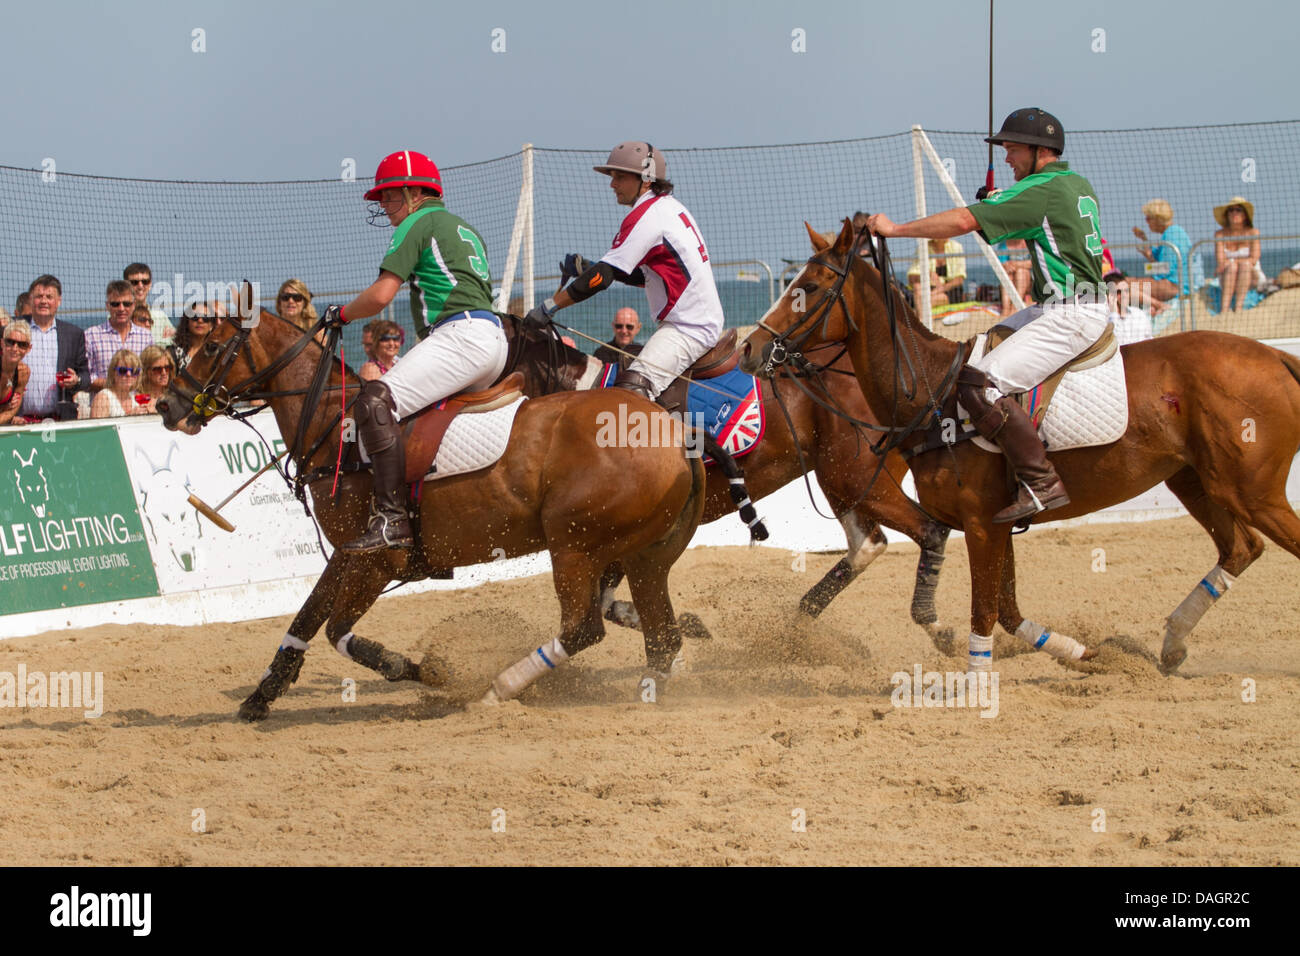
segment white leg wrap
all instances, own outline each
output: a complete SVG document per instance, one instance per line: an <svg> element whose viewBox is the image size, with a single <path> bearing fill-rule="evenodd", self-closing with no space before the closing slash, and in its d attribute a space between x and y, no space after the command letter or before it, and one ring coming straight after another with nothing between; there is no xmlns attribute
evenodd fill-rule
<svg viewBox="0 0 1300 956"><path fill-rule="evenodd" d="M1235 582L1236 578L1224 571L1217 564L1196 586L1167 619L1166 641L1171 639L1180 640L1186 637L1204 614Z"/></svg>
<svg viewBox="0 0 1300 956"><path fill-rule="evenodd" d="M493 681L492 689L500 700L509 700L515 697L539 678L566 660L569 655L565 652L556 638L532 652L499 674Z"/></svg>
<svg viewBox="0 0 1300 956"><path fill-rule="evenodd" d="M969 657L968 672L987 672L992 670L992 657L993 639L992 635L984 636L971 632L969 636Z"/></svg>
<svg viewBox="0 0 1300 956"><path fill-rule="evenodd" d="M345 634L335 643L335 647L339 654L349 661L353 659L348 648L348 644L354 633L350 631Z"/></svg>
<svg viewBox="0 0 1300 956"><path fill-rule="evenodd" d="M1067 660L1080 660L1086 648L1084 645L1067 636L1052 632L1047 628L1040 626L1028 619L1024 619L1016 632L1016 636L1029 643L1036 649L1044 651L1056 658Z"/></svg>
<svg viewBox="0 0 1300 956"><path fill-rule="evenodd" d="M292 634L286 633L280 645L280 649L293 649L300 650L305 652L309 646L308 642L304 641L293 636Z"/></svg>

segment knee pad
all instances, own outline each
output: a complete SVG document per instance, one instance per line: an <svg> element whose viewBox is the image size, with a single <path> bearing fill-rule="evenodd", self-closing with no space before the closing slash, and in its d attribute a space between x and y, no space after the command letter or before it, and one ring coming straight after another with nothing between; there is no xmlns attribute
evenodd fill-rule
<svg viewBox="0 0 1300 956"><path fill-rule="evenodd" d="M985 373L967 364L958 373L956 391L958 400L970 415L973 426L982 437L991 440L1001 429L1005 422L1006 416L1004 411L996 406L996 398L990 398L989 392L996 392Z"/></svg>
<svg viewBox="0 0 1300 956"><path fill-rule="evenodd" d="M359 429L373 424L382 428L396 424L394 402L388 385L380 380L371 380L363 386L356 404L356 419Z"/></svg>

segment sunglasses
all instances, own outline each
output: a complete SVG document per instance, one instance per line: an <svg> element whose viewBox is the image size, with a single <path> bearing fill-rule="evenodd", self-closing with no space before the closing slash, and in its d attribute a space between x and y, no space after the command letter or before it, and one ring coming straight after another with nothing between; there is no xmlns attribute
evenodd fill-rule
<svg viewBox="0 0 1300 956"><path fill-rule="evenodd" d="M111 308L121 308L134 307L134 300L126 300L122 301L111 301L108 303Z"/></svg>
<svg viewBox="0 0 1300 956"><path fill-rule="evenodd" d="M383 335L379 337L378 341L383 342L396 342L400 343L404 341L404 336L389 334L387 335Z"/></svg>
<svg viewBox="0 0 1300 956"><path fill-rule="evenodd" d="M32 319L32 313L29 312L24 314L20 314L16 316L17 319L30 322Z"/></svg>
<svg viewBox="0 0 1300 956"><path fill-rule="evenodd" d="M200 323L211 324L213 321L212 317L200 315L190 316L189 321L192 323Z"/></svg>
<svg viewBox="0 0 1300 956"><path fill-rule="evenodd" d="M133 317L133 322L138 325L152 326L153 320L151 316L142 315L137 317Z"/></svg>
<svg viewBox="0 0 1300 956"><path fill-rule="evenodd" d="M167 365L150 367L148 371L154 374L171 374L171 367Z"/></svg>
<svg viewBox="0 0 1300 956"><path fill-rule="evenodd" d="M617 330L633 330L635 326L628 324L624 325L622 324L614 324L614 328Z"/></svg>
<svg viewBox="0 0 1300 956"><path fill-rule="evenodd" d="M305 297L303 295L296 293L283 293L278 297L282 301L288 301L301 302L305 301Z"/></svg>
<svg viewBox="0 0 1300 956"><path fill-rule="evenodd" d="M5 338L3 341L6 346L12 346L17 347L25 351L31 348L31 344L29 341L17 340L9 338Z"/></svg>
<svg viewBox="0 0 1300 956"><path fill-rule="evenodd" d="M140 369L137 368L118 366L116 370L117 375L121 377L127 376L136 377L140 376Z"/></svg>
<svg viewBox="0 0 1300 956"><path fill-rule="evenodd" d="M147 285L151 284L151 278L135 278L127 280L131 285Z"/></svg>

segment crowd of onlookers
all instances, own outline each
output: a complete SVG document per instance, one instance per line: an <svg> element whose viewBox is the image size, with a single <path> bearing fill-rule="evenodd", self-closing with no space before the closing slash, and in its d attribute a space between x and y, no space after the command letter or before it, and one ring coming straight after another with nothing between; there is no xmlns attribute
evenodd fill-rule
<svg viewBox="0 0 1300 956"><path fill-rule="evenodd" d="M58 317L63 291L59 278L42 274L17 299L12 315L0 307L0 425L30 424L55 419L106 418L153 413L178 370L186 366L227 309L221 301L188 303L174 325L165 310L148 305L153 276L147 264L133 263L123 271L123 278L109 282L106 289L106 321L86 329ZM357 373L363 378L377 378L396 363L404 342L404 331L396 323L380 319L367 324L361 336L367 360ZM289 279L278 289L276 313L307 330L318 318L308 287L298 279Z"/></svg>

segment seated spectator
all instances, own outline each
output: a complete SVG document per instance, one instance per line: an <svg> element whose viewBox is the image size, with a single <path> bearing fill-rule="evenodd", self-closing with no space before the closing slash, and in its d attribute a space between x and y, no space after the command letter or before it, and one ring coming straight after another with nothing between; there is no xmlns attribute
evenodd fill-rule
<svg viewBox="0 0 1300 956"><path fill-rule="evenodd" d="M929 281L931 307L949 304L951 293L956 295L956 301L962 301L961 293L966 279L966 263L961 243L954 239L931 239L928 244L931 255L947 254L942 258L932 259ZM919 304L920 266L919 260L915 260L907 275L915 300Z"/></svg>
<svg viewBox="0 0 1300 956"><path fill-rule="evenodd" d="M15 319L4 325L0 349L0 425L12 424L17 416L22 403L22 398L30 376L30 368L22 361L31 348L31 327L26 321Z"/></svg>
<svg viewBox="0 0 1300 956"><path fill-rule="evenodd" d="M312 303L312 294L301 280L292 278L282 283L277 296L277 311L280 316L293 322L304 330L309 329L319 319Z"/></svg>
<svg viewBox="0 0 1300 956"><path fill-rule="evenodd" d="M156 401L164 396L171 381L175 366L170 352L162 346L150 345L142 352L140 357L143 370L143 379L137 399L142 396L147 396L147 403L142 403L146 412L156 413Z"/></svg>
<svg viewBox="0 0 1300 956"><path fill-rule="evenodd" d="M78 326L56 319L61 300L61 284L57 277L46 274L34 280L28 289L32 347L26 360L31 372L20 414L29 420L37 421L52 417L61 420L76 420L78 410L70 397L75 390L89 388L90 378L83 331Z"/></svg>
<svg viewBox="0 0 1300 956"><path fill-rule="evenodd" d="M379 378L396 364L404 341L404 332L396 323L386 320L377 320L368 324L373 327L374 347L374 359L363 364L358 373L359 377L367 381Z"/></svg>
<svg viewBox="0 0 1300 956"><path fill-rule="evenodd" d="M1174 213L1169 203L1163 199L1153 199L1141 208L1148 227L1163 244L1139 247L1139 252L1150 264L1146 273L1153 278L1136 283L1137 289L1133 299L1146 302L1153 316L1158 315L1168 302L1191 292L1189 259L1191 250L1191 239L1183 228L1173 223ZM1149 241L1146 233L1140 227L1133 227L1133 233L1137 239L1144 242Z"/></svg>
<svg viewBox="0 0 1300 956"><path fill-rule="evenodd" d="M124 280L114 280L108 284L106 293L108 316L108 321L85 330L85 341L91 379L90 387L96 390L105 387L109 365L114 355L120 350L125 349L136 355L153 342L152 332L134 324L132 319L135 303L130 284Z"/></svg>
<svg viewBox="0 0 1300 956"><path fill-rule="evenodd" d="M1008 239L996 246L997 255L1021 300L1026 304L1030 303L1030 290L1032 282L1032 267L1027 242L1023 239ZM1017 311L1006 287L1001 287L1001 317L1005 319Z"/></svg>
<svg viewBox="0 0 1300 956"><path fill-rule="evenodd" d="M214 319L208 305L202 302L193 304L181 318L169 349L176 370L183 369L198 350L203 340L213 328Z"/></svg>
<svg viewBox="0 0 1300 956"><path fill-rule="evenodd" d="M1246 299L1256 281L1255 270L1260 258L1259 230L1253 226L1254 205L1240 196L1234 196L1229 202L1214 209L1214 218L1223 227L1215 233L1216 265L1215 271L1220 281L1220 312L1236 312L1248 306Z"/></svg>
<svg viewBox="0 0 1300 956"><path fill-rule="evenodd" d="M112 355L108 369L106 384L94 397L91 407L91 418L107 418L146 413L146 407L138 404L134 399L141 377L141 363L139 357L129 349L121 349Z"/></svg>
<svg viewBox="0 0 1300 956"><path fill-rule="evenodd" d="M1116 338L1121 346L1151 338L1154 334L1151 317L1143 310L1131 305L1130 298L1131 291L1127 277L1122 272L1117 271L1105 274L1104 281L1107 286L1107 296L1110 313L1110 320L1113 324Z"/></svg>
<svg viewBox="0 0 1300 956"><path fill-rule="evenodd" d="M610 342L597 348L593 354L594 358L609 365L618 364L624 370L633 359L621 353L628 353L632 356L639 355L644 345L634 341L640 329L639 317L635 309L628 307L618 309L612 321L613 337Z"/></svg>
<svg viewBox="0 0 1300 956"><path fill-rule="evenodd" d="M165 311L161 309L150 307L147 300L152 286L152 277L150 267L146 264L137 262L129 265L123 270L123 279L131 284L136 305L148 308L153 321L149 327L155 344L164 344L173 337L175 330Z"/></svg>

